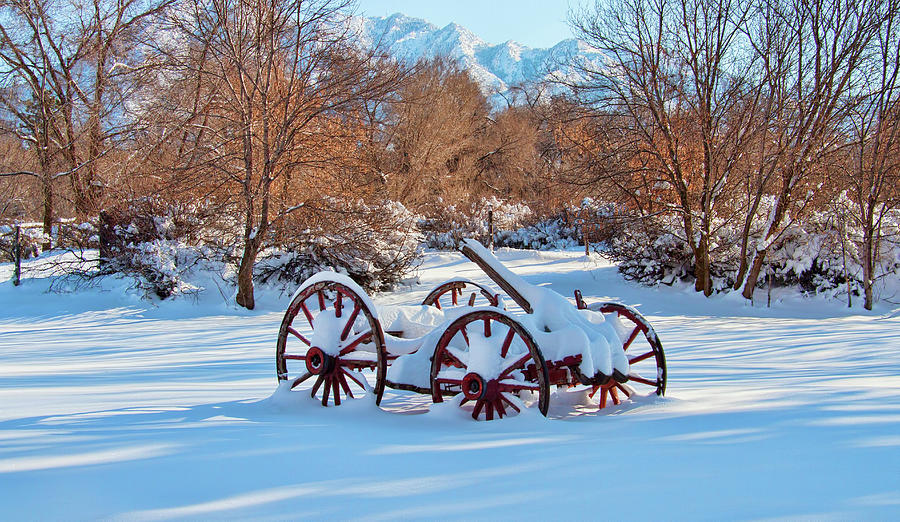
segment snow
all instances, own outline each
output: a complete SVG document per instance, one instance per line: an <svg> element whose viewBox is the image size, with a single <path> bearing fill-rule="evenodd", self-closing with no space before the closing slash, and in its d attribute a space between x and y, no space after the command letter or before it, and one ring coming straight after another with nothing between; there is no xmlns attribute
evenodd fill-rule
<svg viewBox="0 0 900 522"><path fill-rule="evenodd" d="M261 289L254 312L234 308L215 293L149 303L116 280L68 294L45 294L51 277L30 278L13 288L10 264L0 264L0 519L93 519L146 520L229 518L324 519L531 519L568 518L697 520L782 518L799 519L897 519L900 513L900 352L897 348L900 309L883 301L873 313L824 299L805 299L793 294L776 294L772 308L752 307L734 294L707 299L682 286L646 288L624 282L611 264L578 253L499 250L499 259L527 282L568 295L580 287L587 302L620 301L634 306L651 321L665 348L670 372L666 398L644 397L596 412L578 394L559 391L551 398L549 420L534 411L497 421L475 422L451 401L432 407L430 397L388 389L380 410L369 400L349 401L339 407L323 408L305 394L276 392L274 344L288 296ZM373 297L380 310L418 304L436 283L457 275L494 287L478 268L455 253L429 253L418 274L421 284Z"/></svg>
<svg viewBox="0 0 900 522"><path fill-rule="evenodd" d="M345 274L329 271L321 271L306 279L294 293L291 300L297 297L303 290L320 282L327 282L332 281L345 286L359 296L363 303L369 310L373 317L377 319L379 318L377 307L370 297L354 280Z"/></svg>

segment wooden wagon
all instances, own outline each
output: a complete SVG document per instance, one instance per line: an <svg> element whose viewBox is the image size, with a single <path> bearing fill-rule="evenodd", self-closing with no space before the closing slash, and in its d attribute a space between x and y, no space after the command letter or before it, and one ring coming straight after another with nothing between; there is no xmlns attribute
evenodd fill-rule
<svg viewBox="0 0 900 522"><path fill-rule="evenodd" d="M617 404L636 393L664 395L666 384L666 362L661 342L649 322L632 307L612 302L586 303L579 291L575 289L575 305L555 291L529 284L506 268L492 253L475 241L465 240L459 249L497 284L519 310L506 310L504 295L467 279L454 279L437 286L419 306L377 308L369 297L349 276L323 271L304 282L293 297L282 322L277 342L276 367L280 386L294 390L307 380L314 379L309 393L327 407L371 392L379 405L386 387L431 395L435 404L450 396L476 419L493 420L534 407L547 416L551 387L581 388L602 408L610 402Z"/></svg>

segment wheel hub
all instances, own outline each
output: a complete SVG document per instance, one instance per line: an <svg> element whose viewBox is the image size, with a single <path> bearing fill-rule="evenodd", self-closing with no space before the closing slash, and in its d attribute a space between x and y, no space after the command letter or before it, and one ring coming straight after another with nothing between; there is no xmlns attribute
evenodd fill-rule
<svg viewBox="0 0 900 522"><path fill-rule="evenodd" d="M306 357L306 366L308 371L313 375L326 374L330 373L334 369L335 363L335 358L325 353L324 351L317 347L311 347L308 351Z"/></svg>
<svg viewBox="0 0 900 522"><path fill-rule="evenodd" d="M486 387L484 381L481 376L474 372L468 374L463 378L461 387L464 395L467 399L476 400L482 397Z"/></svg>

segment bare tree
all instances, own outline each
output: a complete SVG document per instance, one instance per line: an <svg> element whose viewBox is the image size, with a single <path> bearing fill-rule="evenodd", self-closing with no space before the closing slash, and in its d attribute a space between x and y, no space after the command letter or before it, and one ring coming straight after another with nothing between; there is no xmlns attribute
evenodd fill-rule
<svg viewBox="0 0 900 522"><path fill-rule="evenodd" d="M271 227L305 204L302 200L277 208L276 181L291 178L310 195L322 166L339 160L339 154L329 154L322 140L330 136L362 138L353 134L355 113L369 100L390 94L398 78L377 73L377 51L363 51L355 46L353 34L346 18L351 2L343 0L295 0L266 2L259 0L192 0L174 12L159 52L167 59L170 74L195 87L182 105L165 105L172 100L160 100L173 115L183 115L179 124L180 156L191 161L183 168L203 173L223 188L238 205L242 244L238 274L237 304L254 309L253 270L258 254L265 245Z"/></svg>
<svg viewBox="0 0 900 522"><path fill-rule="evenodd" d="M487 128L490 123L488 102L476 83L454 62L447 58L439 58L419 65L415 73L400 88L398 99L386 107L389 128L384 140L391 163L385 174L391 196L411 208L421 209L432 208L440 201L458 201L467 199L478 171L477 163Z"/></svg>
<svg viewBox="0 0 900 522"><path fill-rule="evenodd" d="M900 2L889 0L879 6L884 10L884 20L871 43L871 54L867 56L861 69L863 77L862 98L849 118L853 134L850 175L846 177L852 204L851 218L863 233L859 247L866 310L871 310L875 299L873 288L876 277L884 220L900 203L900 26Z"/></svg>
<svg viewBox="0 0 900 522"><path fill-rule="evenodd" d="M29 144L36 157L37 171L6 170L2 175L11 176L27 175L40 179L43 189L45 234L49 232L54 215L54 179L65 177L69 179L75 212L82 216L93 215L98 209L103 187L98 172L100 159L108 152L107 140L122 140L130 122L123 107L130 88L146 65L137 50L143 32L153 17L169 5L170 0L93 0L89 3L47 0L13 0L2 5L3 21L0 25L0 60L4 65L0 78L3 87L0 102L18 137Z"/></svg>
<svg viewBox="0 0 900 522"><path fill-rule="evenodd" d="M763 156L763 170L770 169L775 178L774 203L752 257L741 294L748 299L752 298L769 249L779 241L789 226L802 216L815 192L815 183L808 184L824 162L841 144L840 134L836 131L850 114L855 101L850 95L857 90L859 67L873 37L878 33L884 14L877 0L852 0L839 2L790 0L783 2L765 2L761 7L765 16L778 21L777 35L766 42L781 42L770 48L756 50L758 54L785 53L778 60L777 76L766 77L770 84L769 95L782 95L784 102L778 104L778 112L769 116L776 121L775 134L769 139L778 144L777 149Z"/></svg>
<svg viewBox="0 0 900 522"><path fill-rule="evenodd" d="M574 89L605 111L627 116L640 156L646 157L633 166L643 173L653 173L651 190L671 192L672 196L659 198L670 203L670 211L680 216L682 227L679 235L694 254L695 289L711 295L711 241L715 231L729 215L718 210L718 203L728 185L729 177L750 136L753 111L746 107L748 86L746 71L752 64L744 43L745 27L751 11L749 3L738 0L630 0L623 2L597 4L594 10L573 15L572 23L578 35L604 54L610 61L599 68L591 64L575 64L585 81L574 84Z"/></svg>

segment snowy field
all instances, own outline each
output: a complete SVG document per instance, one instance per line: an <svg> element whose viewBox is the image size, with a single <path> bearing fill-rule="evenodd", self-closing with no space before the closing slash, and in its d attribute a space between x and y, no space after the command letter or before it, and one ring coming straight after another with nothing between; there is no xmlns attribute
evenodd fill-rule
<svg viewBox="0 0 900 522"><path fill-rule="evenodd" d="M769 308L748 306L738 297L706 299L679 288L648 289L624 282L609 263L572 252L548 253L501 251L497 255L520 276L569 296L579 287L588 301L617 299L635 306L653 322L666 350L669 373L667 397L638 398L600 411L585 409L564 392L551 397L550 419L531 413L491 422L475 422L444 405L431 409L430 397L388 390L381 411L368 399L325 409L312 400L269 400L276 387L273 350L287 296L260 292L260 310L249 312L229 307L215 288L200 299L148 304L110 282L103 288L67 294L45 294L47 280L30 280L16 289L10 282L10 265L0 265L0 520L93 519L492 519L729 519L900 520L900 313L886 304L874 312L846 309L840 303L785 297ZM430 253L419 271L421 284L374 297L378 304L418 304L435 283L457 276L490 282L476 267L455 253Z"/></svg>

